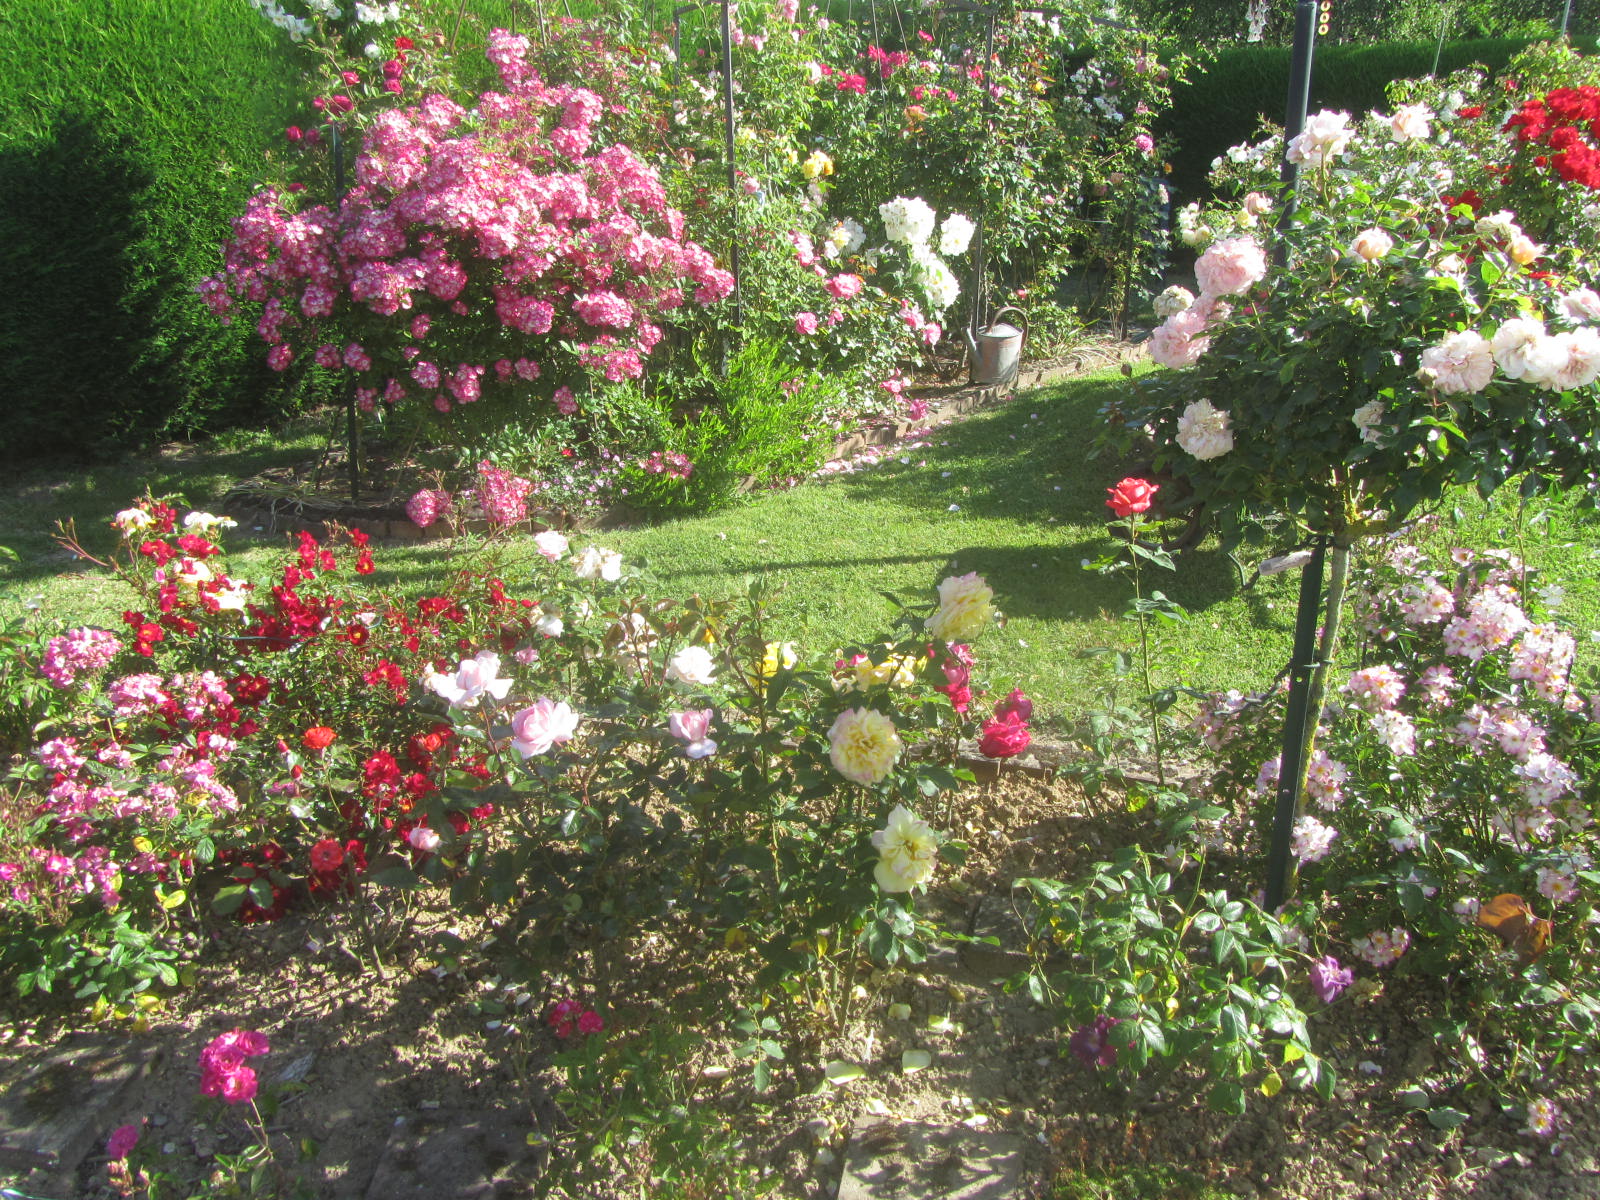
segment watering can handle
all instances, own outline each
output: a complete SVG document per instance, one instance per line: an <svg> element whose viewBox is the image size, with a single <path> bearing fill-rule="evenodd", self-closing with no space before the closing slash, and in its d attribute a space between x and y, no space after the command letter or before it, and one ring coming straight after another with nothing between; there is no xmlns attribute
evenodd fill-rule
<svg viewBox="0 0 1600 1200"><path fill-rule="evenodd" d="M1019 354L1025 349L1029 333L1029 323L1025 312L1018 307L1007 305L990 316L990 327L998 323L1006 313L1014 313L1018 315L1022 328L1022 339L1019 345Z"/></svg>

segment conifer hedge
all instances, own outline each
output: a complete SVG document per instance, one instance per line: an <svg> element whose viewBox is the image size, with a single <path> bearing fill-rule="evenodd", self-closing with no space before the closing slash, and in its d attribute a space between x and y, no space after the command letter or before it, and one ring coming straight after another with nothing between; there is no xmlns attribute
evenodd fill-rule
<svg viewBox="0 0 1600 1200"><path fill-rule="evenodd" d="M260 176L263 156L297 112L295 64L278 33L240 0L9 0L7 36L0 46L0 292L0 387L8 412L0 460L99 453L133 442L188 432L224 420L266 419L294 402L294 382L265 371L250 329L218 327L191 290L195 281L219 266L219 242Z"/></svg>

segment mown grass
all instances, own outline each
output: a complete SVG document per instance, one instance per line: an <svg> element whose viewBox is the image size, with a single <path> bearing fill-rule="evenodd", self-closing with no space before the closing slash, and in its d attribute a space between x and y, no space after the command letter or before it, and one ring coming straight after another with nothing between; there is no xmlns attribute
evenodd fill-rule
<svg viewBox="0 0 1600 1200"><path fill-rule="evenodd" d="M935 430L925 447L903 448L879 467L766 495L720 513L574 537L577 549L592 540L647 562L665 595L731 596L757 577L777 586L779 626L813 659L887 632L897 608L885 593L924 603L947 574L976 570L993 584L1008 621L977 644L983 669L995 685L1026 687L1051 723L1069 721L1092 708L1106 679L1104 659L1085 657L1095 647L1132 644L1135 632L1123 617L1130 593L1126 579L1095 574L1082 566L1116 546L1106 530L1105 490L1125 465L1089 457L1098 408L1127 383L1110 371L1020 396L1001 407ZM104 522L143 488L180 492L193 506L215 506L233 481L269 466L302 461L320 449L327 430L308 420L271 435L237 436L155 461L134 461L66 477L21 477L0 494L0 543L18 551L21 561L0 567L0 618L37 595L50 619L113 621L126 598L59 552L46 532L57 518L75 517L92 552L110 548ZM1287 658L1299 582L1292 574L1241 587L1241 570L1212 541L1179 558L1177 572L1145 575L1191 613L1188 622L1163 636L1160 681L1202 687L1261 687L1272 679ZM1510 500L1490 506L1464 494L1439 515L1430 545L1518 546L1535 571L1535 583L1565 589L1557 614L1579 636L1581 656L1594 656L1590 632L1600 626L1600 521L1565 498L1525 508ZM468 548L439 542L382 549L376 584L418 592L445 578ZM240 530L230 538L236 572L263 581L280 562L287 539ZM513 586L531 550L524 541L505 547Z"/></svg>

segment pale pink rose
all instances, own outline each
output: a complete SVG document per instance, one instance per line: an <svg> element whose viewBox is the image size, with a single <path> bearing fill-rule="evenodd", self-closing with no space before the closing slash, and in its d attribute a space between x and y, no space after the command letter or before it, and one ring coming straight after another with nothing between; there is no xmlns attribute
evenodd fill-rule
<svg viewBox="0 0 1600 1200"><path fill-rule="evenodd" d="M1437 391L1444 394L1476 393L1486 388L1494 375L1495 363L1490 342L1474 331L1460 331L1447 337L1439 344L1422 351L1421 368Z"/></svg>
<svg viewBox="0 0 1600 1200"><path fill-rule="evenodd" d="M512 748L524 759L546 753L555 745L564 744L572 738L582 718L565 703L542 698L517 713L511 718Z"/></svg>
<svg viewBox="0 0 1600 1200"><path fill-rule="evenodd" d="M685 743L684 752L689 759L699 759L711 756L716 752L717 744L708 737L714 709L686 710L670 714L668 721L669 731L673 737Z"/></svg>
<svg viewBox="0 0 1600 1200"><path fill-rule="evenodd" d="M453 676L430 670L424 675L424 683L435 693L446 700L452 708L464 708L477 704L483 696L488 695L495 699L503 699L510 687L511 680L498 678L500 657L492 651L482 651L473 658L461 661Z"/></svg>
<svg viewBox="0 0 1600 1200"><path fill-rule="evenodd" d="M407 835L407 840L413 848L423 853L435 853L441 844L440 835L434 830L426 826L419 825L412 828Z"/></svg>
<svg viewBox="0 0 1600 1200"><path fill-rule="evenodd" d="M569 540L562 534L554 530L547 530L535 535L533 540L536 548L540 554L552 563L560 561L569 551Z"/></svg>
<svg viewBox="0 0 1600 1200"><path fill-rule="evenodd" d="M1525 379L1546 390L1561 392L1585 386L1600 378L1600 331L1588 326L1536 340L1526 351Z"/></svg>
<svg viewBox="0 0 1600 1200"><path fill-rule="evenodd" d="M796 333L805 336L815 335L818 328L818 320L815 314L810 312L800 312L795 319L795 327Z"/></svg>
<svg viewBox="0 0 1600 1200"><path fill-rule="evenodd" d="M1430 122L1435 115L1425 104L1401 105L1389 120L1391 135L1394 141L1400 143L1423 140L1429 137L1431 131Z"/></svg>
<svg viewBox="0 0 1600 1200"><path fill-rule="evenodd" d="M1171 368L1178 368L1191 365L1209 348L1209 339L1202 336L1204 321L1192 308L1168 318L1153 332L1148 344L1151 358L1159 365Z"/></svg>
<svg viewBox="0 0 1600 1200"><path fill-rule="evenodd" d="M1584 287L1563 295L1560 300L1564 315L1571 323L1600 322L1600 294L1591 288Z"/></svg>
<svg viewBox="0 0 1600 1200"><path fill-rule="evenodd" d="M1240 294L1265 277L1267 268L1266 258L1262 248L1253 237L1242 236L1215 242L1196 262L1196 276L1203 294L1222 296Z"/></svg>
<svg viewBox="0 0 1600 1200"><path fill-rule="evenodd" d="M1349 128L1349 113L1324 110L1308 118L1301 132L1289 144L1287 157L1291 163L1302 163L1314 167L1323 165L1344 152L1355 132Z"/></svg>
<svg viewBox="0 0 1600 1200"><path fill-rule="evenodd" d="M1530 351L1548 336L1543 322L1534 318L1518 317L1503 321L1490 343L1494 358L1503 373L1510 379L1523 379L1528 372Z"/></svg>
<svg viewBox="0 0 1600 1200"><path fill-rule="evenodd" d="M1263 193L1252 191L1245 196L1243 202L1245 210L1249 215L1257 217L1267 215L1273 211L1274 203L1272 199Z"/></svg>
<svg viewBox="0 0 1600 1200"><path fill-rule="evenodd" d="M1350 254L1367 262L1373 262L1387 255L1394 245L1392 237L1381 229L1375 227L1364 230L1356 236L1350 247Z"/></svg>

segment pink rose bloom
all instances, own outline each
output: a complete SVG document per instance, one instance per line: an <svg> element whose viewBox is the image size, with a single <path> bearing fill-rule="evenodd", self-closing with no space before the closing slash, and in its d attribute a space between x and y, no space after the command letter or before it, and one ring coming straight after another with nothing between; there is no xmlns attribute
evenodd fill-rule
<svg viewBox="0 0 1600 1200"><path fill-rule="evenodd" d="M1152 334L1148 344L1150 356L1159 366L1178 368L1193 365L1209 347L1209 339L1202 336L1205 325L1204 316L1191 308L1167 318Z"/></svg>
<svg viewBox="0 0 1600 1200"><path fill-rule="evenodd" d="M108 1158L115 1160L125 1159L132 1151L139 1141L139 1128L132 1124L126 1124L116 1129L107 1141L106 1150Z"/></svg>
<svg viewBox="0 0 1600 1200"><path fill-rule="evenodd" d="M795 319L795 329L797 334L807 336L814 335L818 329L818 319L814 313L808 312L800 312Z"/></svg>
<svg viewBox="0 0 1600 1200"><path fill-rule="evenodd" d="M995 710L995 718L1003 720L1014 713L1020 721L1025 723L1031 720L1033 712L1033 703L1020 688L1014 690L1003 700L998 703Z"/></svg>
<svg viewBox="0 0 1600 1200"><path fill-rule="evenodd" d="M1155 145L1153 138L1149 135L1144 133L1139 133L1134 140L1134 146L1139 152L1148 156L1153 153Z"/></svg>
<svg viewBox="0 0 1600 1200"><path fill-rule="evenodd" d="M1196 262L1196 276L1203 294L1219 296L1240 294L1265 277L1267 268L1266 257L1262 248L1253 237L1242 236L1215 242Z"/></svg>
<svg viewBox="0 0 1600 1200"><path fill-rule="evenodd" d="M582 718L565 703L542 698L511 717L512 747L523 759L546 753L555 745L564 744L572 738Z"/></svg>
<svg viewBox="0 0 1600 1200"><path fill-rule="evenodd" d="M556 389L553 396L554 401L559 412L565 415L572 415L578 411L578 405L570 388L563 386Z"/></svg>
<svg viewBox="0 0 1600 1200"><path fill-rule="evenodd" d="M942 337L942 326L936 322L928 322L921 330L921 337L925 344L931 348L937 346Z"/></svg>
<svg viewBox="0 0 1600 1200"><path fill-rule="evenodd" d="M708 735L714 712L711 708L693 710L686 710L669 715L668 724L669 731L673 737L685 743L684 754L691 759L700 759L716 754L717 744Z"/></svg>
<svg viewBox="0 0 1600 1200"><path fill-rule="evenodd" d="M1025 751L1031 742L1031 735L1017 712L1008 712L1004 717L1000 717L985 724L979 742L979 750L985 757L997 759L1013 757Z"/></svg>
<svg viewBox="0 0 1600 1200"><path fill-rule="evenodd" d="M844 300L849 299L860 293L864 285L862 280L859 276L852 274L839 274L828 280L825 286L829 293L837 299Z"/></svg>
<svg viewBox="0 0 1600 1200"><path fill-rule="evenodd" d="M280 343L271 347L267 356L267 364L272 370L281 372L287 369L293 358L293 349L286 343Z"/></svg>

